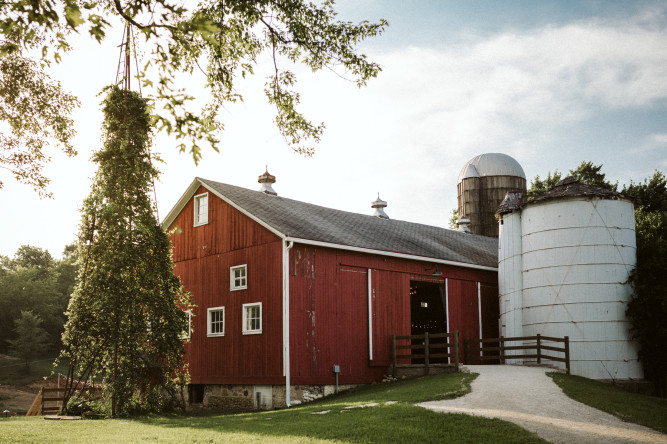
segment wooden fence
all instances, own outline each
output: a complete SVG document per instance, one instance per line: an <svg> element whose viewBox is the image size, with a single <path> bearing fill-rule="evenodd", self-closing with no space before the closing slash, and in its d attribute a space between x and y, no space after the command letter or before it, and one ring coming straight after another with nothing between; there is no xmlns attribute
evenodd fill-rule
<svg viewBox="0 0 667 444"><path fill-rule="evenodd" d="M51 413L56 414L60 413L63 407L64 396L65 392L65 387L59 388L46 388L42 387L32 404L26 415L27 416L34 416ZM83 396L89 399L97 399L101 397L101 388L97 387L85 387L82 392Z"/></svg>
<svg viewBox="0 0 667 444"><path fill-rule="evenodd" d="M478 339L466 338L464 351L465 361L466 364L471 364L476 361L482 362L493 360L504 364L507 359L536 359L538 364L541 364L543 359L565 363L568 375L570 371L569 337L559 338L544 336L539 334L535 336L519 337L506 337ZM562 357L543 353L546 351L562 353ZM533 353L517 354L511 353L518 350L525 351L533 351ZM552 343L563 343L562 348L550 344ZM519 342L520 340L521 345L508 345L508 343ZM475 344L474 348L471 344Z"/></svg>
<svg viewBox="0 0 667 444"><path fill-rule="evenodd" d="M402 367L424 367L427 369L431 367L438 367L453 366L457 371L459 366L459 339L458 331L451 333L426 333L422 335L418 335L402 336L392 335L392 363L394 376L396 376L396 369Z"/></svg>

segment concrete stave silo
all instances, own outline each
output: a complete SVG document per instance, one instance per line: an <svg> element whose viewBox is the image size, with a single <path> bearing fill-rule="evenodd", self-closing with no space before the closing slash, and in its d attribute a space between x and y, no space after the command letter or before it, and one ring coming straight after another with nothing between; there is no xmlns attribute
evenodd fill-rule
<svg viewBox="0 0 667 444"><path fill-rule="evenodd" d="M472 233L492 237L498 237L498 225L495 218L496 210L508 191L526 191L526 179L524 171L518 162L510 156L500 153L486 153L477 156L467 162L460 172L457 182L458 212L459 216L470 219L469 229Z"/></svg>
<svg viewBox="0 0 667 444"><path fill-rule="evenodd" d="M617 193L583 184L569 177L544 196L531 202L520 202L500 208L499 279L501 335L511 337L542 335L558 337L570 336L571 373L595 379L640 379L643 375L637 356L636 344L630 339L629 326L625 313L632 292L627 280L636 262L636 244L634 228L634 210L632 201Z"/></svg>

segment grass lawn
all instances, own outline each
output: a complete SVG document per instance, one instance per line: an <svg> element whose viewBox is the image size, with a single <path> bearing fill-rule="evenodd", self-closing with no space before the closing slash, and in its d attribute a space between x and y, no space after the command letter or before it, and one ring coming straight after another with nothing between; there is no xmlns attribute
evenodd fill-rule
<svg viewBox="0 0 667 444"><path fill-rule="evenodd" d="M210 442L253 443L257 442L288 443L348 442L359 443L373 442L410 443L448 442L467 443L492 442L496 443L515 442L535 443L544 441L527 431L509 422L465 415L437 413L415 406L414 402L454 397L466 393L474 376L461 373L428 377L387 384L378 384L288 409L254 413L223 415L208 412L197 414L110 420L48 421L41 418L16 417L0 419L0 434L5 442L32 442L48 440L48 442Z"/></svg>
<svg viewBox="0 0 667 444"><path fill-rule="evenodd" d="M647 426L663 433L667 433L667 399L627 392L605 383L581 377L559 373L547 373L562 389L566 395L575 400L616 416L625 421Z"/></svg>
<svg viewBox="0 0 667 444"><path fill-rule="evenodd" d="M30 373L27 372L23 361L19 359L9 357L4 355L0 355L0 384L4 385L25 386L30 384L41 378L50 376L53 370L53 363L57 357L52 357L38 358L30 363ZM59 373L67 374L67 363L61 363L58 368Z"/></svg>

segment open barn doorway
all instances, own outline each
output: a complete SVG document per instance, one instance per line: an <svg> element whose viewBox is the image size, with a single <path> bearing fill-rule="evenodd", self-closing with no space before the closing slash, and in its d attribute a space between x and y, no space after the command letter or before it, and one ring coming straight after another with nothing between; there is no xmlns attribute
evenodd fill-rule
<svg viewBox="0 0 667 444"><path fill-rule="evenodd" d="M422 335L427 332L430 334L447 332L447 320L445 304L445 289L443 284L429 282L411 281L410 286L411 330L411 335ZM424 364L424 358L412 358L412 364ZM447 363L446 358L431 359L430 363ZM430 340L431 344L443 343L447 341L445 337L437 340ZM417 345L424 342L421 340L413 340L413 345Z"/></svg>

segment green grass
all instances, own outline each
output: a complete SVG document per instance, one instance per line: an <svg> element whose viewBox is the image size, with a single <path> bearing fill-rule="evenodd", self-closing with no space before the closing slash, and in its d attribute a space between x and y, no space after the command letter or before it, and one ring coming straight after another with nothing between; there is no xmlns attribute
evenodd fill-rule
<svg viewBox="0 0 667 444"><path fill-rule="evenodd" d="M30 368L30 372L26 371L25 365L22 360L0 355L0 384L18 386L26 386L44 377L50 376L53 370L53 364L56 358L52 357L37 358L36 360L31 362ZM57 369L56 376L58 371L64 374L67 372L67 364L61 363Z"/></svg>
<svg viewBox="0 0 667 444"><path fill-rule="evenodd" d="M338 442L361 443L432 443L449 442L466 443L492 442L496 443L515 442L535 443L544 441L516 425L500 420L457 414L436 413L414 405L413 402L447 398L467 392L474 376L463 374L449 374L387 384L379 384L288 409L264 412L227 415L205 412L197 414L114 420L46 421L40 418L14 418L0 419L0 434L6 442L35 442L47 439L49 443L68 442L207 442L252 443L259 442L282 443L326 443ZM360 406L378 402L377 406ZM359 408L346 409L351 405Z"/></svg>
<svg viewBox="0 0 667 444"><path fill-rule="evenodd" d="M663 433L667 433L667 399L631 393L605 383L581 377L559 373L547 373L562 390L566 395L575 400L616 416L624 421L635 423L649 427Z"/></svg>

